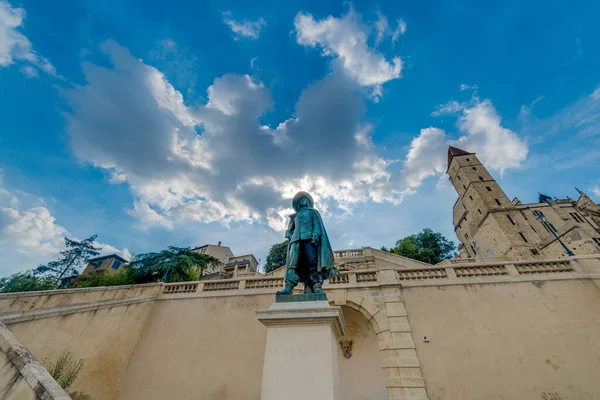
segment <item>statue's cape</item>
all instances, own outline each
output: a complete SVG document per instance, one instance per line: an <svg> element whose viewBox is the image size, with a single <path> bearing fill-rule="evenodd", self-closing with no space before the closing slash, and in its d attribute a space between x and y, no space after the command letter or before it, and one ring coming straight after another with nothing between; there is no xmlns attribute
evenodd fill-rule
<svg viewBox="0 0 600 400"><path fill-rule="evenodd" d="M334 254L320 213L315 208L307 208L314 212L317 218L321 234L319 241L318 265L318 269L325 279L328 279L337 273L334 263ZM295 214L289 216L293 219Z"/></svg>

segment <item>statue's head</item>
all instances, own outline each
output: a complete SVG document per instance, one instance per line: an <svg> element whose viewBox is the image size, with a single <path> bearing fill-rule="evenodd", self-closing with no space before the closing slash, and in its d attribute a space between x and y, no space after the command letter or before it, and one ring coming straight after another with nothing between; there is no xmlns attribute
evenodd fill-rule
<svg viewBox="0 0 600 400"><path fill-rule="evenodd" d="M312 196L306 192L301 191L297 193L294 197L292 201L292 205L295 211L298 212L301 208L308 207L312 208L314 206L314 202Z"/></svg>

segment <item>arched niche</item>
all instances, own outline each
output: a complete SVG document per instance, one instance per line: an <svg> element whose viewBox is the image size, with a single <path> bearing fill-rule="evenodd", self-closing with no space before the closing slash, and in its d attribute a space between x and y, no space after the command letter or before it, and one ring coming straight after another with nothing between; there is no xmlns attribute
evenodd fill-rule
<svg viewBox="0 0 600 400"><path fill-rule="evenodd" d="M376 333L371 322L359 311L347 306L341 306L346 324L346 335L344 339L352 341L351 357L345 358L341 347L338 352L339 375L342 400L387 400L387 393Z"/></svg>

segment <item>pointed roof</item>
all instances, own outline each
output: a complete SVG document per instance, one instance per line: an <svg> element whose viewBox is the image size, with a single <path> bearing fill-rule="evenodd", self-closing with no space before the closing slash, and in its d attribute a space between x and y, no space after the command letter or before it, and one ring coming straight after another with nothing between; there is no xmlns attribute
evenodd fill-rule
<svg viewBox="0 0 600 400"><path fill-rule="evenodd" d="M448 146L448 161L447 166L448 170L453 157L456 156L474 155L476 153L473 153L467 152L461 149L452 146Z"/></svg>
<svg viewBox="0 0 600 400"><path fill-rule="evenodd" d="M542 194L538 192L539 196L539 203L545 203L543 202L550 203L552 202L552 198L549 196Z"/></svg>

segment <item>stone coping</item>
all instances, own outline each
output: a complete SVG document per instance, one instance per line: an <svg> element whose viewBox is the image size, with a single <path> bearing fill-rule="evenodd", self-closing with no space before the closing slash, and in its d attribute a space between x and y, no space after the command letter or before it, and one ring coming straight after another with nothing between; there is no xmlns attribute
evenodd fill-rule
<svg viewBox="0 0 600 400"><path fill-rule="evenodd" d="M0 299L16 297L32 297L53 295L66 294L71 294L83 292L87 293L99 291L111 291L123 289L134 289L164 285L161 283L148 283L146 284L142 284L120 285L80 288L64 289L53 289L41 291L14 292L12 293L0 293Z"/></svg>
<svg viewBox="0 0 600 400"><path fill-rule="evenodd" d="M93 311L108 308L119 307L142 303L154 300L157 296L150 296L146 297L139 297L119 299L114 300L108 299L100 300L89 302L65 305L43 308L36 308L28 310L23 310L15 312L8 312L0 313L0 323L12 324L22 322L60 316L72 314Z"/></svg>

